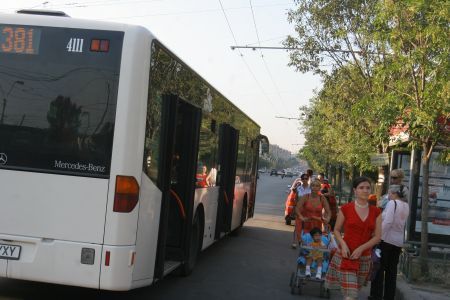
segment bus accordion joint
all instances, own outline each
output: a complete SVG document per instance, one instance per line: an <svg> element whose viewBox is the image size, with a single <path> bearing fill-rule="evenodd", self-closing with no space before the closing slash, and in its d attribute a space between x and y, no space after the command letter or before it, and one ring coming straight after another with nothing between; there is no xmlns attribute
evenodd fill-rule
<svg viewBox="0 0 450 300"><path fill-rule="evenodd" d="M229 200L226 192L224 191L223 190L224 196L224 197L226 205L229 205Z"/></svg>
<svg viewBox="0 0 450 300"><path fill-rule="evenodd" d="M181 215L183 219L186 219L186 216L184 207L182 202L180 198L174 190L170 189L169 190L170 194L176 199Z"/></svg>
<svg viewBox="0 0 450 300"><path fill-rule="evenodd" d="M115 212L128 213L132 211L137 204L139 199L139 185L136 179L132 176L128 176L116 175L116 182L114 200L113 211Z"/></svg>

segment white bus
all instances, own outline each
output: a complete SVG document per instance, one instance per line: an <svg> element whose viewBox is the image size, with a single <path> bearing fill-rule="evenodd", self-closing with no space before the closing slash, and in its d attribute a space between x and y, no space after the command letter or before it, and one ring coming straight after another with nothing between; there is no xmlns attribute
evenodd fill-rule
<svg viewBox="0 0 450 300"><path fill-rule="evenodd" d="M152 284L176 268L188 275L193 269L198 253L225 235L239 228L253 213L255 200L257 163L260 143L267 144L267 139L259 133L259 126L168 50L146 28L130 25L73 19L60 12L20 11L16 14L0 15L0 210L0 277L37 281L108 290L127 290Z"/></svg>

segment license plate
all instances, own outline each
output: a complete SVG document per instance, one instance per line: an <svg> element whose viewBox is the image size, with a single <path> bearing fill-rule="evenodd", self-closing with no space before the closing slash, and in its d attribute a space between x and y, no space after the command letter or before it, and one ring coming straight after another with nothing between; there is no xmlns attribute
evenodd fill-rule
<svg viewBox="0 0 450 300"><path fill-rule="evenodd" d="M16 245L2 244L0 242L0 259L4 259L17 260L20 258L21 246Z"/></svg>

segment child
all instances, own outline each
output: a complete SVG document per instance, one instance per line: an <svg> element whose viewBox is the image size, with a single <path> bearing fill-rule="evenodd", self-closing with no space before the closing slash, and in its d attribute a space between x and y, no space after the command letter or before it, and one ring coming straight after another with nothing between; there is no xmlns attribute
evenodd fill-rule
<svg viewBox="0 0 450 300"><path fill-rule="evenodd" d="M324 256L324 252L320 249L327 249L326 245L322 242L322 230L316 227L310 231L311 238L312 236L313 241L306 246L313 248L309 252L306 257L306 266L305 275L310 278L311 274L311 266L312 262L316 261L317 267L316 278L321 279L322 268L322 264Z"/></svg>

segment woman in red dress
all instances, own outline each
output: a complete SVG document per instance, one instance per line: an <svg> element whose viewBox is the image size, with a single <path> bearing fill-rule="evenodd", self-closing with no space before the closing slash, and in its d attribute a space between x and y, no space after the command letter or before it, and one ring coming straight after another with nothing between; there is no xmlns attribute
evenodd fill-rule
<svg viewBox="0 0 450 300"><path fill-rule="evenodd" d="M365 177L357 177L353 183L353 189L356 199L352 202L342 206L338 214L334 230L334 234L339 246L337 253L333 257L329 269L326 276L326 287L330 289L341 289L345 300L349 300L358 299L358 293L360 289L366 282L370 270L371 258L371 251L372 247L379 243L381 238L381 212L378 207L369 206L368 199L371 189L371 182L369 178ZM341 232L345 232L344 237Z"/></svg>
<svg viewBox="0 0 450 300"><path fill-rule="evenodd" d="M197 187L203 188L208 186L207 181L207 176L208 176L207 172L207 168L204 164L202 167L202 172L197 174L196 173L196 177L197 183L196 181Z"/></svg>
<svg viewBox="0 0 450 300"><path fill-rule="evenodd" d="M330 220L331 214L330 208L327 201L324 196L320 194L321 184L319 180L315 180L310 184L311 190L311 194L307 194L302 197L297 203L296 208L296 215L299 220L303 225L302 229L304 234L310 232L314 227L322 228L323 223L327 224ZM325 214L323 216L323 210L325 210Z"/></svg>

